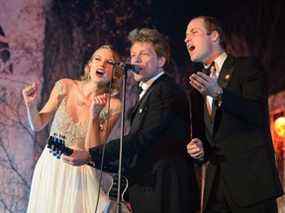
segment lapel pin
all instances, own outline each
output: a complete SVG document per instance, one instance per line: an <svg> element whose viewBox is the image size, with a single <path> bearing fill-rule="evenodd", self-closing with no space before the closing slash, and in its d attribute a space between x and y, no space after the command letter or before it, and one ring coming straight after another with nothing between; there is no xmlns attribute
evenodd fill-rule
<svg viewBox="0 0 285 213"><path fill-rule="evenodd" d="M225 80L229 80L230 78L230 74L226 74L228 75L225 75Z"/></svg>

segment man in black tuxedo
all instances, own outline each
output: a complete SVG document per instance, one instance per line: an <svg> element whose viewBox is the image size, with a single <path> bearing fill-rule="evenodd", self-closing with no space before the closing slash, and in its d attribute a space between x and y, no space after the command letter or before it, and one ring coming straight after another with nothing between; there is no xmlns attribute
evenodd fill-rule
<svg viewBox="0 0 285 213"><path fill-rule="evenodd" d="M131 124L130 133L123 138L123 156L122 169L124 174L128 177L130 184L128 191L129 199L131 205L134 213L188 213L195 212L198 206L199 199L195 176L192 161L184 150L189 139L190 131L189 108L186 96L182 89L165 72L163 68L168 61L170 55L169 46L164 36L156 30L145 28L131 32L129 37L132 44L130 51L131 63L141 68L140 74L134 74L134 78L139 83L143 90L140 94L140 98L133 111L131 118ZM100 167L101 158L103 146L91 148L89 153L82 151L76 151L69 157L65 156L64 159L69 163L76 165L81 165L89 160L93 161L96 167ZM118 164L119 140L113 140L105 145L104 171L111 172L118 172Z"/></svg>
<svg viewBox="0 0 285 213"><path fill-rule="evenodd" d="M256 61L250 58L236 58L224 52L224 37L222 28L215 18L202 16L191 20L187 28L185 41L192 61L203 63L205 67L211 69L208 76L205 71L195 73L190 76L190 84L201 97L191 97L193 101L203 100L200 107L204 130L202 135L196 130L193 122L193 130L196 134L187 146L188 153L195 159L207 164L204 195L204 212L211 213L272 213L277 212L275 199L283 193L275 165L274 152L269 129L268 110L265 72ZM197 116L197 108L192 110L196 112L193 116ZM194 91L192 95L197 95Z"/></svg>

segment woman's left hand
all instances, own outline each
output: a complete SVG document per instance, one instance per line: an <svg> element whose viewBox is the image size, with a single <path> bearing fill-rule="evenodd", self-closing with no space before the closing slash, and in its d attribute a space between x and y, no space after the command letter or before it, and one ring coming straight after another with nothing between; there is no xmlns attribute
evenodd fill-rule
<svg viewBox="0 0 285 213"><path fill-rule="evenodd" d="M105 106L106 106L107 102L107 94L103 94L101 95L95 96L92 101L90 108L90 113L92 118L95 119L93 118L98 118L100 113Z"/></svg>

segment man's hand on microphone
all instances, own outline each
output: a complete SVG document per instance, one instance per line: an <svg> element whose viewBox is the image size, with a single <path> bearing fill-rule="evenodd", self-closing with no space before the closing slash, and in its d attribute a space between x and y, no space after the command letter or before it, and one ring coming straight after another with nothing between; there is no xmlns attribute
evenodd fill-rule
<svg viewBox="0 0 285 213"><path fill-rule="evenodd" d="M205 154L204 151L203 145L201 140L197 138L195 138L191 140L190 143L187 144L187 151L190 156L195 159L199 160L203 160Z"/></svg>

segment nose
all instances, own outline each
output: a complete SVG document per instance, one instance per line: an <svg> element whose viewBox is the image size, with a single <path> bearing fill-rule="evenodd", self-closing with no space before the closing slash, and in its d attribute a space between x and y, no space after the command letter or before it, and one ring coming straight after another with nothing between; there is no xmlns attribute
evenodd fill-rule
<svg viewBox="0 0 285 213"><path fill-rule="evenodd" d="M108 63L107 61L104 61L103 65L104 69Z"/></svg>
<svg viewBox="0 0 285 213"><path fill-rule="evenodd" d="M99 67L101 68L105 68L107 64L107 61L103 60L101 62L100 60Z"/></svg>
<svg viewBox="0 0 285 213"><path fill-rule="evenodd" d="M187 44L190 40L191 42L191 38L193 38L189 35L186 35L184 42Z"/></svg>
<svg viewBox="0 0 285 213"><path fill-rule="evenodd" d="M138 56L140 55L135 55L137 56L132 56L131 59L131 63L134 64L139 64L141 61L140 57Z"/></svg>

